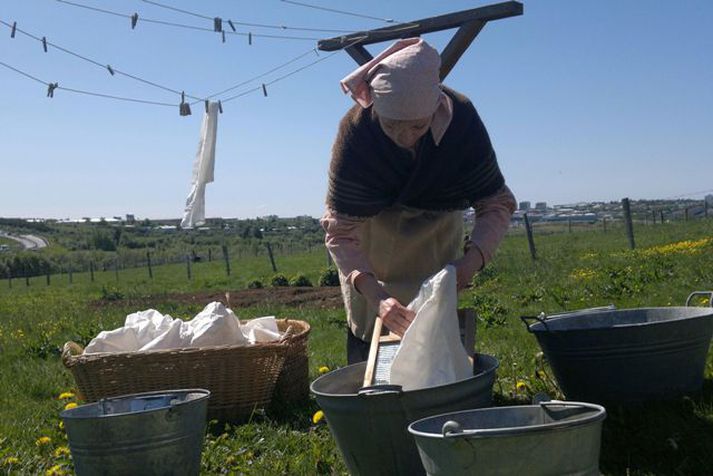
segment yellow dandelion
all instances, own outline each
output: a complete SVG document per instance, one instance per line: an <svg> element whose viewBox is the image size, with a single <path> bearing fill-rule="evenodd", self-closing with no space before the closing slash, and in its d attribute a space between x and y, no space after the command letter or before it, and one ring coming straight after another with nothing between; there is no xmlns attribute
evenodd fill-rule
<svg viewBox="0 0 713 476"><path fill-rule="evenodd" d="M544 379L545 375L543 371L539 370L536 370L535 375L536 377L540 379Z"/></svg>
<svg viewBox="0 0 713 476"><path fill-rule="evenodd" d="M324 412L321 410L317 410L319 411L315 412L312 418L313 425L314 424L318 424L324 417Z"/></svg>
<svg viewBox="0 0 713 476"><path fill-rule="evenodd" d="M318 370L320 375L323 374L324 374L330 371L329 367L325 366L320 366Z"/></svg>
<svg viewBox="0 0 713 476"><path fill-rule="evenodd" d="M36 446L43 446L47 445L51 443L51 438L47 436L43 436L39 438L35 441Z"/></svg>
<svg viewBox="0 0 713 476"><path fill-rule="evenodd" d="M526 390L527 388L527 386L525 382L521 381L517 381L516 386L516 391L518 392L522 392Z"/></svg>
<svg viewBox="0 0 713 476"><path fill-rule="evenodd" d="M56 465L46 470L45 476L63 476L67 474L67 473L60 465Z"/></svg>
<svg viewBox="0 0 713 476"><path fill-rule="evenodd" d="M64 408L65 410L69 410L77 407L78 406L77 403L73 402L69 402L71 403L67 403Z"/></svg>
<svg viewBox="0 0 713 476"><path fill-rule="evenodd" d="M64 456L68 456L72 453L70 453L70 449L66 446L60 446L55 449L54 453L53 453L55 458L61 458Z"/></svg>
<svg viewBox="0 0 713 476"><path fill-rule="evenodd" d="M59 400L62 400L75 398L75 394L72 392L68 391L66 392L62 392L58 397Z"/></svg>
<svg viewBox="0 0 713 476"><path fill-rule="evenodd" d="M58 426L60 430L64 430L64 421L62 420L60 420Z"/></svg>
<svg viewBox="0 0 713 476"><path fill-rule="evenodd" d="M225 461L226 465L231 465L235 464L236 460L235 456L231 455L227 457Z"/></svg>
<svg viewBox="0 0 713 476"><path fill-rule="evenodd" d="M11 457L13 456L9 457L8 457L3 460L3 465L7 466L11 466L16 465L20 463L20 460L16 457Z"/></svg>

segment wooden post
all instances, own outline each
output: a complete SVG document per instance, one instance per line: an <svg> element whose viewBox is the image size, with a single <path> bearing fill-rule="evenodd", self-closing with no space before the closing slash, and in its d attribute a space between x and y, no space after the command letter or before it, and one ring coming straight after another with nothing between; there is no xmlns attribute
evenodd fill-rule
<svg viewBox="0 0 713 476"><path fill-rule="evenodd" d="M532 260L536 260L536 250L533 237L531 225L529 221L528 214L526 213L523 215L525 224L529 248Z"/></svg>
<svg viewBox="0 0 713 476"><path fill-rule="evenodd" d="M186 269L188 281L192 279L191 272L191 266L190 259L191 261L190 255L186 255L185 257L186 265Z"/></svg>
<svg viewBox="0 0 713 476"><path fill-rule="evenodd" d="M26 273L25 278L25 282L27 287L31 286L30 285L29 277Z"/></svg>
<svg viewBox="0 0 713 476"><path fill-rule="evenodd" d="M148 269L149 277L151 279L153 279L152 265L151 260L151 256L150 251L147 251L146 253Z"/></svg>
<svg viewBox="0 0 713 476"><path fill-rule="evenodd" d="M209 248L208 251L208 262L211 262L212 260L212 248Z"/></svg>
<svg viewBox="0 0 713 476"><path fill-rule="evenodd" d="M656 223L656 215L655 210L652 210L652 224L655 225Z"/></svg>
<svg viewBox="0 0 713 476"><path fill-rule="evenodd" d="M273 272L277 272L277 268L275 263L273 254L270 242L265 242L271 264Z"/></svg>
<svg viewBox="0 0 713 476"><path fill-rule="evenodd" d="M46 285L49 286L50 284L50 272L48 269L46 276Z"/></svg>
<svg viewBox="0 0 713 476"><path fill-rule="evenodd" d="M91 282L94 282L94 264L92 260L90 260L90 276Z"/></svg>
<svg viewBox="0 0 713 476"><path fill-rule="evenodd" d="M664 214L663 210L660 210L660 224L664 224Z"/></svg>
<svg viewBox="0 0 713 476"><path fill-rule="evenodd" d="M226 269L226 275L230 277L231 273L229 257L228 249L226 245L222 245L222 251Z"/></svg>
<svg viewBox="0 0 713 476"><path fill-rule="evenodd" d="M689 207L686 207L684 211L684 221L686 221L686 223L689 219Z"/></svg>
<svg viewBox="0 0 713 476"><path fill-rule="evenodd" d="M635 249L635 244L632 220L630 206L630 202L628 198L622 199L622 203L624 211L624 216L626 225L626 229L630 247L631 249Z"/></svg>

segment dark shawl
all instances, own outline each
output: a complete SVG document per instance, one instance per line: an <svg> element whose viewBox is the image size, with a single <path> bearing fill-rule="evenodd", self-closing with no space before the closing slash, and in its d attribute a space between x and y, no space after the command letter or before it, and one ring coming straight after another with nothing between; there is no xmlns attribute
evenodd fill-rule
<svg viewBox="0 0 713 476"><path fill-rule="evenodd" d="M395 145L383 132L371 107L365 109L358 105L351 108L341 121L337 137L332 150L326 206L338 213L359 217L370 217L391 206L399 204L419 209L435 211L465 210L476 201L488 197L505 185L488 134L476 110L468 98L444 86L443 91L453 100L453 118L439 145L435 145L430 131L423 136L418 145L415 160L410 152Z"/></svg>

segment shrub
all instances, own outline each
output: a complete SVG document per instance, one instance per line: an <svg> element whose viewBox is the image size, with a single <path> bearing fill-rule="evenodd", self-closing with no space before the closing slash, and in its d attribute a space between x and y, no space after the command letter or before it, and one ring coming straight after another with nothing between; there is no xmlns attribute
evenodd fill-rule
<svg viewBox="0 0 713 476"><path fill-rule="evenodd" d="M250 289L262 289L263 287L263 283L259 280L255 279L255 280L250 281L247 286L249 290Z"/></svg>
<svg viewBox="0 0 713 476"><path fill-rule="evenodd" d="M301 274L296 275L290 279L290 286L297 287L312 287L312 283L311 282L305 275Z"/></svg>
<svg viewBox="0 0 713 476"><path fill-rule="evenodd" d="M338 273L336 269L330 267L325 269L320 275L319 280L319 286L339 286L340 282Z"/></svg>
<svg viewBox="0 0 713 476"><path fill-rule="evenodd" d="M289 282L287 278L282 274L276 274L272 277L271 281L271 285L274 287L284 287L289 286Z"/></svg>

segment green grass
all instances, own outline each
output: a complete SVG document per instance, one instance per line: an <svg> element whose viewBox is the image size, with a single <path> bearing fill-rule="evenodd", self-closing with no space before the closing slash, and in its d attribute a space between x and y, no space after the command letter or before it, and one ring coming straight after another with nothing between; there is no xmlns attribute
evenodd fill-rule
<svg viewBox="0 0 713 476"><path fill-rule="evenodd" d="M681 305L692 290L713 289L713 239L713 228L713 220L636 227L637 251L629 251L623 228L578 228L572 233L535 229L538 261L532 262L524 235L517 231L506 238L494 262L476 278L474 288L461 296L461 306L474 306L480 314L477 350L497 356L501 363L495 388L497 403L526 402L539 390L558 395L548 369L538 357L539 348L534 338L526 331L518 316L612 304L622 307ZM119 327L127 313L137 310L119 300L102 309L90 304L99 297L148 297L155 308L184 319L193 316L205 303L188 304L172 301L167 294L177 292L219 291L241 289L254 278L267 282L273 273L266 256L232 261L233 275L227 278L222 261L193 264L191 281L186 278L185 264L154 267L154 279L149 279L146 268L121 270L117 281L113 270L96 272L92 283L88 273L75 273L71 285L67 275L53 275L49 287L44 276L31 279L29 288L22 279L0 283L0 466L11 456L18 464L1 466L0 470L20 474L39 474L58 464L70 469L68 457L52 455L58 446L67 445L57 417L64 404L56 396L74 387L72 377L62 366L56 349L68 340L85 342L100 330ZM671 401L627 406L610 406L603 430L601 469L606 475L709 474L713 463L713 354L709 354L703 391ZM325 424L312 425L311 415L318 409L312 400L302 406L258 415L248 424L220 429L208 437L203 454L204 474L342 474L346 469ZM315 378L321 365L334 368L345 364L343 310L255 307L236 310L242 319L269 314L307 320L313 329L310 339L310 378ZM316 284L320 270L327 265L323 250L307 254L276 257L279 271L288 276L303 272ZM670 248L652 248L691 239L694 244ZM50 436L51 443L37 447L35 443L40 436Z"/></svg>

